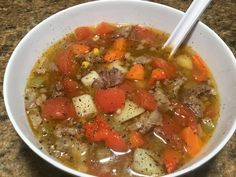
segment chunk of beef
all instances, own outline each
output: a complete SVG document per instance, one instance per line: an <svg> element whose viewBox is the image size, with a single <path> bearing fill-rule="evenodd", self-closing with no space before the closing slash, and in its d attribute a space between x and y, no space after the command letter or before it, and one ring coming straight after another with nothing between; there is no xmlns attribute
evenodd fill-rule
<svg viewBox="0 0 236 177"><path fill-rule="evenodd" d="M52 96L53 98L57 97L62 96L64 95L64 91L63 93L64 88L61 82L58 81L55 85L54 89L53 87Z"/></svg>
<svg viewBox="0 0 236 177"><path fill-rule="evenodd" d="M166 86L168 94L175 98L179 96L178 95L179 91L186 80L187 80L186 77L182 76L172 80L167 80L162 83Z"/></svg>
<svg viewBox="0 0 236 177"><path fill-rule="evenodd" d="M79 134L79 129L75 127L69 127L59 124L55 127L54 134L55 136L59 138L63 137L64 136L75 136Z"/></svg>
<svg viewBox="0 0 236 177"><path fill-rule="evenodd" d="M61 122L61 123L56 125L54 130L53 132L54 136L58 138L65 137L75 138L79 140L82 136L83 138L83 132L82 134L83 128L82 130L81 124L76 121L73 120L75 119L68 119L65 121Z"/></svg>
<svg viewBox="0 0 236 177"><path fill-rule="evenodd" d="M61 82L57 82L55 85L55 90L58 91L63 91L64 90L63 86Z"/></svg>
<svg viewBox="0 0 236 177"><path fill-rule="evenodd" d="M188 96L192 95L193 96L198 97L210 94L212 90L212 89L209 85L205 84L201 84L199 85L198 85L187 90L185 95Z"/></svg>
<svg viewBox="0 0 236 177"><path fill-rule="evenodd" d="M165 112L166 111L170 109L171 104L169 99L165 94L162 88L161 87L159 80L158 82L157 80L154 93L154 96L158 104L158 108Z"/></svg>
<svg viewBox="0 0 236 177"><path fill-rule="evenodd" d="M122 83L124 78L122 73L121 72L121 71L116 68L112 68L111 70L104 70L99 73L99 75L101 79L97 79L94 81L92 86L96 88L108 88L113 87L120 84L121 83Z"/></svg>
<svg viewBox="0 0 236 177"><path fill-rule="evenodd" d="M147 112L143 113L140 117L136 119L137 120L126 128L131 131L138 131L143 134L144 134L150 131L156 126L161 124L162 118L161 114L156 110L152 112Z"/></svg>
<svg viewBox="0 0 236 177"><path fill-rule="evenodd" d="M195 96L191 95L189 97L185 97L183 100L183 102L189 106L189 107L197 117L202 117L203 113L203 105L200 99Z"/></svg>
<svg viewBox="0 0 236 177"><path fill-rule="evenodd" d="M105 51L105 48L104 47L100 47L99 50L99 55L93 53L95 52L92 51L83 56L84 57L86 61L88 61L93 64L96 63L98 63L103 62L103 58L102 57Z"/></svg>
<svg viewBox="0 0 236 177"><path fill-rule="evenodd" d="M130 34L132 28L130 27L132 26L124 26L122 27L121 27L118 29L116 31L112 36L112 38L116 38L121 37L128 38Z"/></svg>
<svg viewBox="0 0 236 177"><path fill-rule="evenodd" d="M161 126L158 126L153 129L153 131L154 135L159 138L162 140L160 141L165 141L163 142L169 144L172 148L180 151L183 151L184 147L183 149L183 143L180 137L176 134L165 134Z"/></svg>
<svg viewBox="0 0 236 177"><path fill-rule="evenodd" d="M140 56L134 59L134 63L139 64L145 64L150 63L152 59L150 57L144 56Z"/></svg>
<svg viewBox="0 0 236 177"><path fill-rule="evenodd" d="M87 54L85 58L85 60L90 62L91 63L98 63L104 60L102 58L101 56L97 56L92 53L94 52L91 52Z"/></svg>
<svg viewBox="0 0 236 177"><path fill-rule="evenodd" d="M103 80L101 79L98 79L94 80L94 81L92 85L93 88L104 88L104 84L105 85Z"/></svg>
<svg viewBox="0 0 236 177"><path fill-rule="evenodd" d="M201 84L187 90L183 96L182 100L183 100L184 103L188 105L191 110L192 110L197 117L202 117L203 115L203 104L201 100L200 101L201 96L203 96L211 94L212 90L212 89L209 85L205 84Z"/></svg>

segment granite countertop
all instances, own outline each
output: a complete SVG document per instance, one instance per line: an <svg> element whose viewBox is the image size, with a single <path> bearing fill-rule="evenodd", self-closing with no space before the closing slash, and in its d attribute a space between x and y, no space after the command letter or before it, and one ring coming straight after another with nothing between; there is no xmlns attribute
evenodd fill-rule
<svg viewBox="0 0 236 177"><path fill-rule="evenodd" d="M6 66L11 54L18 43L28 31L41 21L53 14L61 10L79 3L88 2L85 0L29 0L1 0L0 7L0 80L0 164L0 177L67 177L71 176L59 170L37 156L20 138L15 131L6 113L3 100L3 93L2 89L4 73ZM210 27L224 40L236 56L236 0L213 0L210 6L204 14L201 19L206 24ZM203 166L184 176L189 177L236 177L236 133L234 135L223 149L211 160ZM186 10L192 0L156 0L153 2L157 2L171 6L181 10Z"/></svg>

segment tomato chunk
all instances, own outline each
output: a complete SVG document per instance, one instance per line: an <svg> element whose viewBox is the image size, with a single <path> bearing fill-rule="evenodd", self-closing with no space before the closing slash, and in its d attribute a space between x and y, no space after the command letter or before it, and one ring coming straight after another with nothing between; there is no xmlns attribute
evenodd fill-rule
<svg viewBox="0 0 236 177"><path fill-rule="evenodd" d="M95 94L95 100L96 104L102 112L109 113L115 112L115 111L123 106L125 102L125 91L121 90L123 89L115 88L109 88L107 89L98 89Z"/></svg>
<svg viewBox="0 0 236 177"><path fill-rule="evenodd" d="M186 105L179 103L174 103L173 105L174 109L173 109L176 120L183 126L181 127L185 127L187 126L191 127L194 131L197 131L197 120L194 114L191 109L186 106Z"/></svg>
<svg viewBox="0 0 236 177"><path fill-rule="evenodd" d="M102 141L106 139L111 128L104 119L105 118L103 118L99 116L97 116L95 122L90 122L86 124L85 123L84 129L85 127L85 134L87 138L93 141Z"/></svg>
<svg viewBox="0 0 236 177"><path fill-rule="evenodd" d="M110 24L105 22L100 22L102 23L98 24L95 30L96 32L96 34L101 35L105 35L110 33L114 31L115 29L115 27L111 25Z"/></svg>
<svg viewBox="0 0 236 177"><path fill-rule="evenodd" d="M112 129L112 128L106 121L103 117L99 116L97 116L95 121L85 124L84 128L85 130L85 136L89 139L93 141L104 141L106 145L107 146L112 149L116 151L126 151L128 150L128 146L127 145L123 139L119 134L119 133Z"/></svg>
<svg viewBox="0 0 236 177"><path fill-rule="evenodd" d="M144 40L149 43L153 43L155 41L156 37L155 33L150 29L145 28L141 26L136 25L136 26L133 27L132 31L134 35L135 39L139 41Z"/></svg>
<svg viewBox="0 0 236 177"><path fill-rule="evenodd" d="M174 78L176 75L176 68L174 64L170 63L170 62L160 58L157 58L153 59L152 63L153 67L162 69L165 72L166 78Z"/></svg>
<svg viewBox="0 0 236 177"><path fill-rule="evenodd" d="M64 97L59 97L55 98L49 99L44 102L43 103L41 107L41 114L43 118L48 119L66 119L71 117L75 117L76 115L76 113L74 107L72 103L68 98Z"/></svg>
<svg viewBox="0 0 236 177"><path fill-rule="evenodd" d="M75 74L76 67L74 62L73 64L73 53L71 49L68 49L60 55L59 56L56 60L56 64L61 74L68 76L71 76Z"/></svg>
<svg viewBox="0 0 236 177"><path fill-rule="evenodd" d="M167 74L161 69L157 68L153 70L150 77L149 81L149 85L150 83L151 85L155 83L157 81L163 80L167 79Z"/></svg>
<svg viewBox="0 0 236 177"><path fill-rule="evenodd" d="M115 132L114 130L110 133L109 134L109 135L106 140L105 142L107 146L116 151L127 151L128 149L128 147L126 143L123 139L122 136L120 136L118 132Z"/></svg>
<svg viewBox="0 0 236 177"><path fill-rule="evenodd" d="M165 136L170 139L173 136L179 133L181 129L181 127L174 119L169 117L170 116L164 115L163 118L162 122L163 126L162 124L162 129L164 133Z"/></svg>
<svg viewBox="0 0 236 177"><path fill-rule="evenodd" d="M126 94L133 93L136 89L136 84L135 86L134 82L130 81L126 81L124 82L117 87L121 89L124 91L125 91Z"/></svg>
<svg viewBox="0 0 236 177"><path fill-rule="evenodd" d="M79 89L79 86L77 82L69 78L65 78L62 82L62 84L64 88L64 89L69 95L74 96L75 96Z"/></svg>
<svg viewBox="0 0 236 177"><path fill-rule="evenodd" d="M75 29L75 34L76 36L79 41L82 40L88 39L88 38L92 37L93 33L93 31L88 27L79 27Z"/></svg>
<svg viewBox="0 0 236 177"><path fill-rule="evenodd" d="M157 108L157 104L155 99L153 95L152 94L145 90L137 90L134 97L134 101L139 105L145 109L149 111L153 111Z"/></svg>

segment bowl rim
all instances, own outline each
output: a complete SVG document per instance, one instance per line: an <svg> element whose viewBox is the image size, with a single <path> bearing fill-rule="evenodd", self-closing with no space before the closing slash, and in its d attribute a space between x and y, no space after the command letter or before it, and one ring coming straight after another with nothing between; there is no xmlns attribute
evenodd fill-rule
<svg viewBox="0 0 236 177"><path fill-rule="evenodd" d="M45 154L33 144L21 130L17 124L17 123L13 117L9 103L8 96L8 86L9 78L8 76L12 69L13 61L16 57L19 50L21 50L21 47L31 36L37 29L41 27L41 25L48 22L52 19L62 14L67 11L70 11L79 7L89 8L90 5L94 5L102 3L110 3L114 2L129 3L138 3L146 5L152 5L161 7L182 15L184 14L184 12L169 6L158 3L146 1L134 0L101 0L99 1L93 1L80 4L61 10L42 21L30 30L20 41L17 45L12 54L7 64L4 76L3 83L3 94L5 107L9 118L12 124L18 134L25 143L40 157L55 167L68 173L78 176L78 175L86 177L93 177L93 175L87 174L76 170L66 166L51 156ZM233 134L236 129L236 121L235 120L229 132L225 136L225 138L209 153L198 161L188 167L172 173L162 176L167 177L179 176L191 172L205 163L215 156L225 145L229 140ZM199 20L198 25L213 35L214 38L220 42L224 49L230 56L233 60L233 61L236 66L236 61L234 56L232 52L222 39L211 29L206 25Z"/></svg>

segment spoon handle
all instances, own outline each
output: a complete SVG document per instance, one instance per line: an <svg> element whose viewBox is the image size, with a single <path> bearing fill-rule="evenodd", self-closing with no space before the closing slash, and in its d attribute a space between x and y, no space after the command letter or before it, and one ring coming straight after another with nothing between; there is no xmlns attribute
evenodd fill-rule
<svg viewBox="0 0 236 177"><path fill-rule="evenodd" d="M209 4L212 1L210 0L193 0L193 1L182 18L173 31L168 39L163 46L163 48L168 47L172 47L172 49L170 55L170 56L174 55L176 51L183 41L195 24L200 16Z"/></svg>

